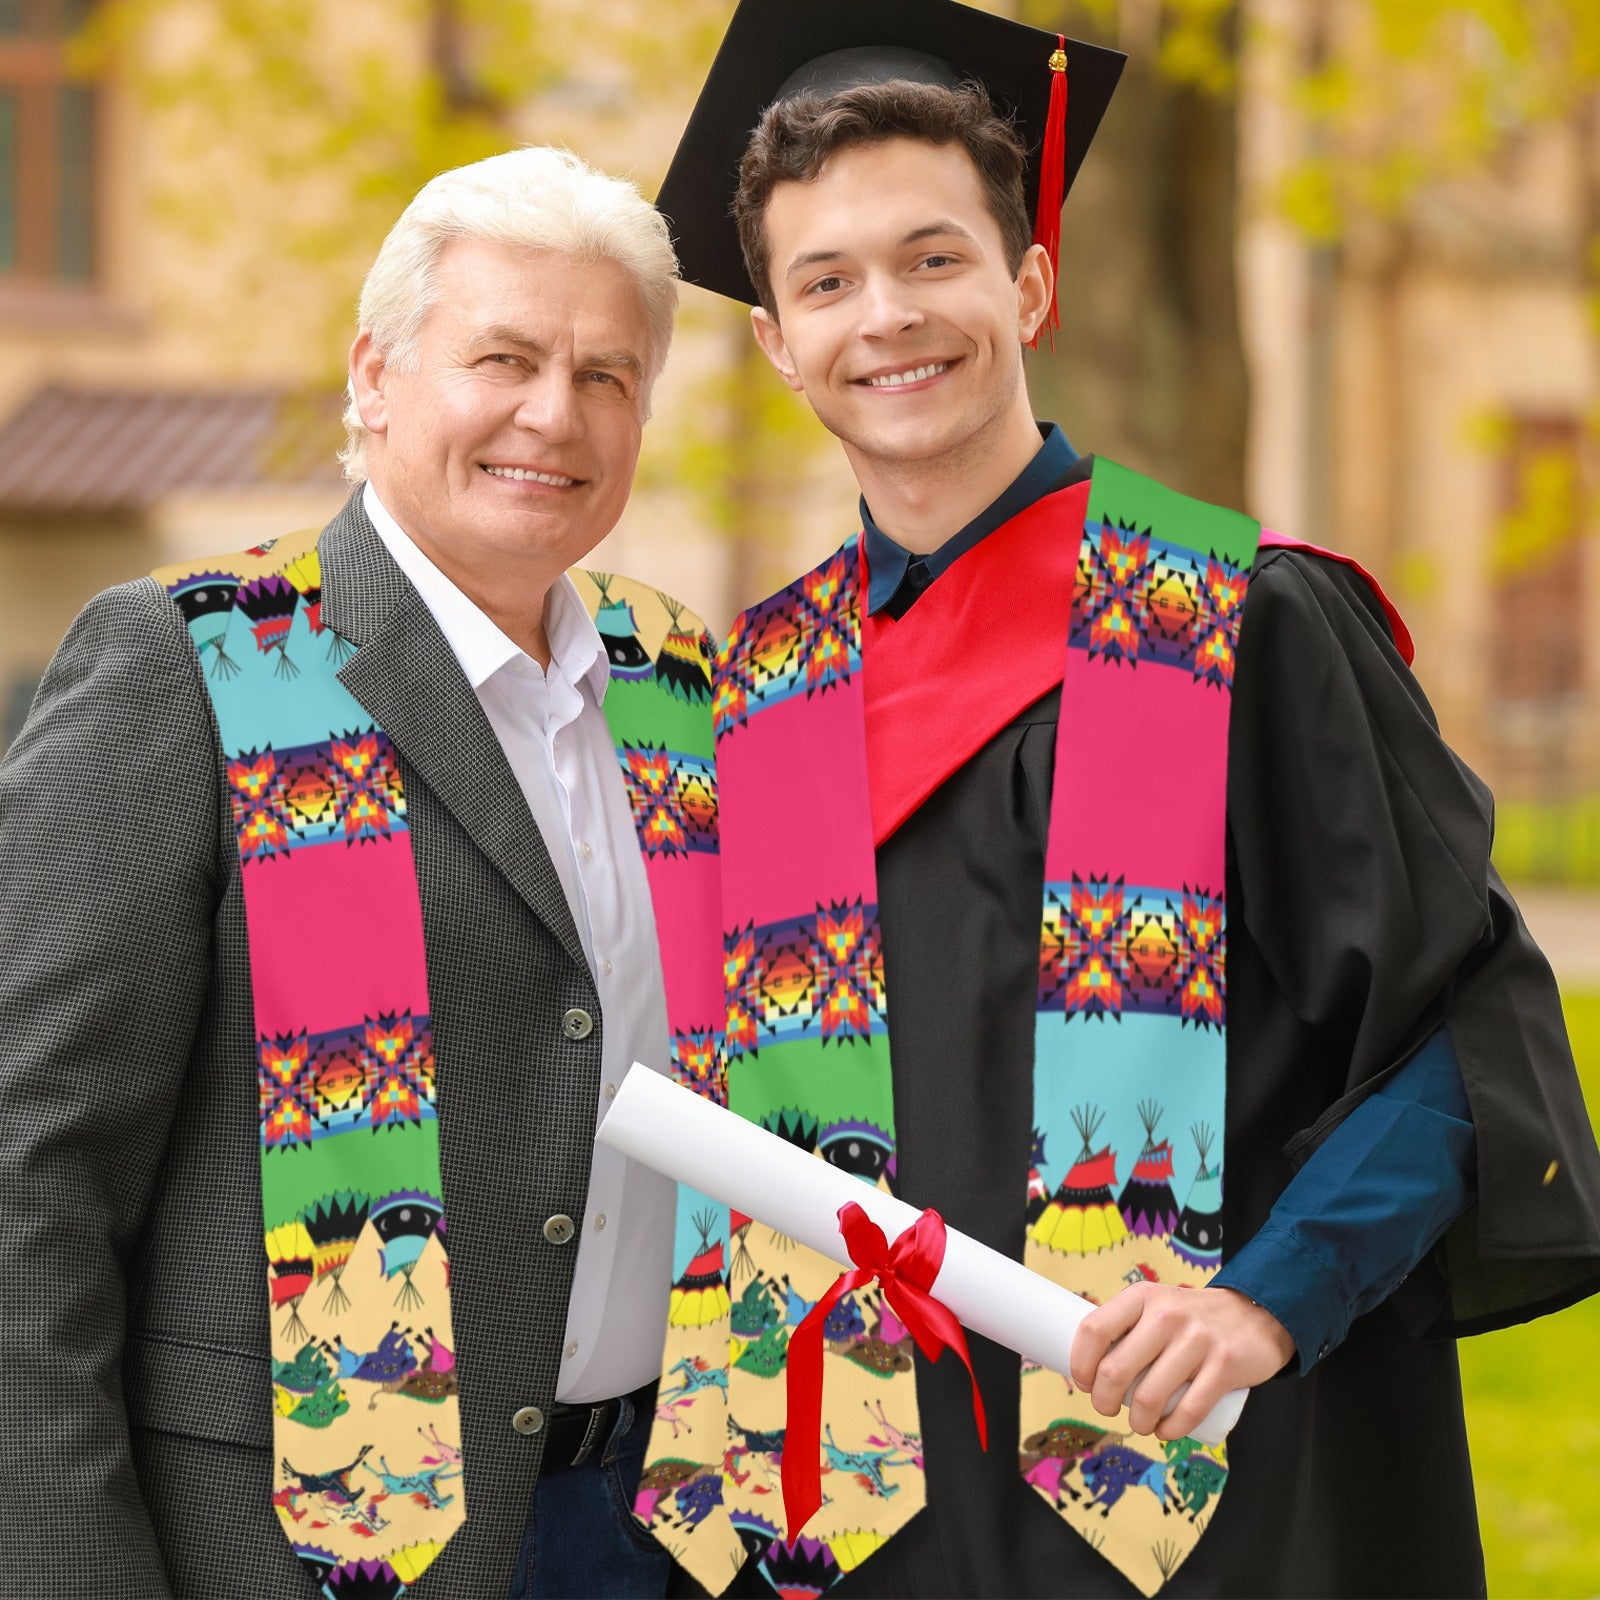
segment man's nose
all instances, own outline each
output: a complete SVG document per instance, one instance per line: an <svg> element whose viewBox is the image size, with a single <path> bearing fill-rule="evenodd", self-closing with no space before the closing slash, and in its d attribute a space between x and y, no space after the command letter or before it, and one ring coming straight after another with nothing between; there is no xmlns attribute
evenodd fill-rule
<svg viewBox="0 0 1600 1600"><path fill-rule="evenodd" d="M529 380L520 398L515 419L518 425L536 433L555 444L576 437L582 430L582 417L572 373L548 365Z"/></svg>
<svg viewBox="0 0 1600 1600"><path fill-rule="evenodd" d="M924 319L908 287L897 274L888 273L870 275L862 286L860 335L866 338L884 338L897 336L917 327Z"/></svg>

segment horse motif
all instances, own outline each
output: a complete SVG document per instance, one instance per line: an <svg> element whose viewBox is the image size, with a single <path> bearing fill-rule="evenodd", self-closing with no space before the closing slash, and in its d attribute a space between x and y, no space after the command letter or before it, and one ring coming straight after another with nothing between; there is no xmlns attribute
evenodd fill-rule
<svg viewBox="0 0 1600 1600"><path fill-rule="evenodd" d="M681 1382L677 1387L660 1391L658 1401L673 1397L695 1394L701 1390L714 1387L727 1391L728 1378L726 1368L712 1366L702 1357L685 1357L676 1362L670 1370L669 1375L680 1377Z"/></svg>
<svg viewBox="0 0 1600 1600"><path fill-rule="evenodd" d="M900 1486L888 1484L883 1476L886 1470L914 1465L912 1457L897 1458L892 1450L847 1451L836 1445L829 1424L826 1429L825 1449L828 1459L829 1470L845 1472L858 1478L872 1494L886 1498L897 1492Z"/></svg>
<svg viewBox="0 0 1600 1600"><path fill-rule="evenodd" d="M458 1478L463 1474L460 1467L450 1470L434 1467L408 1474L397 1474L388 1469L386 1457L380 1457L380 1467L375 1469L370 1463L361 1463L367 1471L380 1479L385 1495L415 1496L422 1505L441 1510L455 1499L454 1494L440 1495L439 1483Z"/></svg>

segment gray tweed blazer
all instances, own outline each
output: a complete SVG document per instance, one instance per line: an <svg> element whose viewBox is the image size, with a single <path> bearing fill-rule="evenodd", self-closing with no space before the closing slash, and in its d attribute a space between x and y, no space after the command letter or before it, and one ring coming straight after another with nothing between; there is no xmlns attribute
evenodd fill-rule
<svg viewBox="0 0 1600 1600"><path fill-rule="evenodd" d="M10 1408L0 1432L0 1596L313 1596L271 1509L272 1403L257 1142L254 1033L242 894L211 706L183 619L149 578L102 593L81 612L47 672L27 723L0 765L0 1370ZM518 1435L509 1420L521 1405L552 1405L576 1249L545 1242L544 1218L584 1212L601 1054L601 1028L577 1042L564 1038L559 1019L574 1005L600 1019L599 1003L557 875L498 742L451 649L353 497L320 536L324 620L358 647L339 675L399 749L419 879L438 1068L469 1520L412 1593L419 1599L506 1594L540 1468L542 1437Z"/></svg>

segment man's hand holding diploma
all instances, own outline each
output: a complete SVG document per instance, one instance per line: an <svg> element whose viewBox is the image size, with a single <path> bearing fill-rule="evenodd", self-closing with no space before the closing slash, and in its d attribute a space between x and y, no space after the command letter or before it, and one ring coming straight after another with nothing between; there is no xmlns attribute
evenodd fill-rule
<svg viewBox="0 0 1600 1600"><path fill-rule="evenodd" d="M1129 1414L1132 1431L1167 1441L1188 1436L1227 1391L1255 1386L1276 1375L1295 1354L1294 1340L1275 1316L1234 1290L1141 1283L1123 1290L1082 1320L1073 1341L1070 1361L1071 1379L1103 1416L1116 1416L1136 1379ZM1177 1389L1190 1385L1169 1415L1161 1416Z"/></svg>
<svg viewBox="0 0 1600 1600"><path fill-rule="evenodd" d="M857 1203L891 1241L917 1223L920 1214L905 1202L817 1158L640 1064L628 1072L598 1131L597 1139L804 1244L847 1269L853 1264L839 1233L841 1206ZM1091 1345L1072 1344L1073 1353L1090 1352L1096 1369L1113 1340L1139 1324L1144 1290L1191 1299L1224 1297L1249 1313L1257 1309L1230 1292L1136 1286L1098 1309L1011 1258L953 1230L948 1230L943 1260L930 1290L967 1328L1018 1352L1025 1359L1060 1372L1079 1315L1103 1330ZM1227 1395L1232 1366L1212 1364L1220 1346L1237 1351L1241 1342L1223 1325L1197 1344L1199 1359L1173 1363L1185 1375L1203 1371L1208 1381L1202 1397L1180 1401L1181 1433L1163 1429L1163 1437L1192 1436L1207 1444L1220 1443L1237 1418L1244 1399L1242 1389ZM1232 1385L1261 1381L1279 1369L1294 1349L1280 1328L1283 1354L1275 1359L1258 1344ZM1148 1360L1164 1352L1173 1339L1158 1337L1148 1356L1118 1345L1110 1373L1124 1372L1124 1392ZM1165 1399L1182 1381L1158 1378ZM1096 1381L1083 1382L1074 1370L1074 1382L1100 1395ZM1193 1308L1179 1306L1180 1319Z"/></svg>

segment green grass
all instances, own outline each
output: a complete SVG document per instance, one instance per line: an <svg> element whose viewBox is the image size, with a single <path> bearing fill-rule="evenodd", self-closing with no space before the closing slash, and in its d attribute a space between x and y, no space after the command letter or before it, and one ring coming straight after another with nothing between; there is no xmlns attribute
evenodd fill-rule
<svg viewBox="0 0 1600 1600"><path fill-rule="evenodd" d="M1600 1520L1594 1509L1600 1469L1600 1386L1596 1379L1596 1356L1600 1351L1600 1301L1598 1297L1527 1325L1462 1342L1460 1356L1490 1596L1500 1597L1592 1597L1600 1594ZM1600 1105L1600 993L1564 996L1566 1016L1591 1115Z"/></svg>
<svg viewBox="0 0 1600 1600"><path fill-rule="evenodd" d="M1600 886L1600 794L1565 802L1536 802L1497 800L1495 811L1494 861L1503 876L1510 882Z"/></svg>

